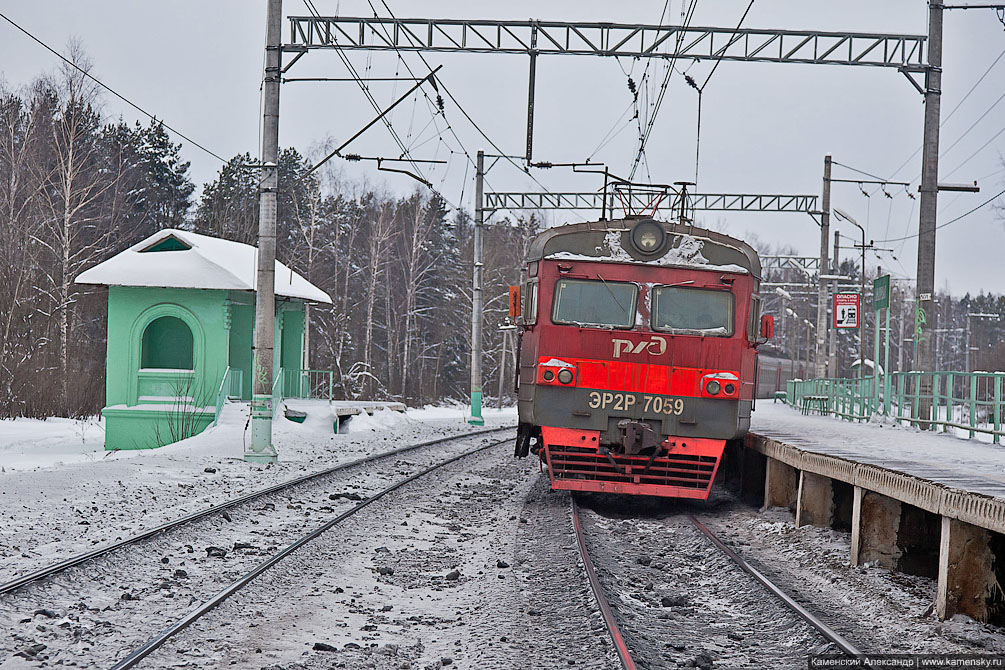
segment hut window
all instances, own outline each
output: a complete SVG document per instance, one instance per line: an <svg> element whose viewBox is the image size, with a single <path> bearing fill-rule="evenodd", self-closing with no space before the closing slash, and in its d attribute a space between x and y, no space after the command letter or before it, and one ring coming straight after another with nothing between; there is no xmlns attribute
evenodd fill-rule
<svg viewBox="0 0 1005 670"><path fill-rule="evenodd" d="M187 324L181 319L171 316L166 316L155 319L147 326L142 337L141 367L149 369L176 369L189 370L193 369L193 335Z"/></svg>

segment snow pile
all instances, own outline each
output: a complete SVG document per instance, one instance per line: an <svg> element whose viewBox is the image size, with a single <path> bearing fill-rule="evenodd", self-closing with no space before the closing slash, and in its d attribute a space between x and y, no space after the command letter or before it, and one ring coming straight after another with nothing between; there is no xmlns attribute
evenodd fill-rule
<svg viewBox="0 0 1005 670"><path fill-rule="evenodd" d="M246 244L176 229L163 229L113 257L81 273L76 279L77 284L238 290L255 291L257 277L257 248ZM283 263L275 261L275 294L331 304L329 296ZM171 251L148 251L153 246L172 238L187 248Z"/></svg>
<svg viewBox="0 0 1005 670"><path fill-rule="evenodd" d="M44 420L20 418L0 420L0 468L21 470L39 467L51 467L63 464L91 462L119 455L104 451L104 431L103 420L93 418L82 420L51 418Z"/></svg>
<svg viewBox="0 0 1005 670"><path fill-rule="evenodd" d="M710 263L702 253L706 240L691 235L677 234L678 242L676 246L670 248L662 257L646 261L645 263L662 266L685 267L713 271L741 273L746 274L748 269L736 264L716 265ZM624 231L618 230L609 230L605 236L604 245L596 247L597 256L588 256L566 252L558 252L548 255L546 259L555 260L588 261L610 261L626 263L636 263L641 262L626 251L621 243L621 236Z"/></svg>
<svg viewBox="0 0 1005 670"><path fill-rule="evenodd" d="M345 421L344 426L340 431L350 435L363 432L374 432L399 429L413 422L405 413L385 409L375 411L372 415L365 412L353 416Z"/></svg>

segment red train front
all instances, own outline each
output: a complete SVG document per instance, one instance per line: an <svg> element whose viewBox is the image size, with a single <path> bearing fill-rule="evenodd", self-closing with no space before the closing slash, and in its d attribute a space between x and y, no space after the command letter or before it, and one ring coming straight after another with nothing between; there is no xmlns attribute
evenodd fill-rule
<svg viewBox="0 0 1005 670"><path fill-rule="evenodd" d="M743 242L711 231L648 219L630 218L562 226L547 230L531 241L522 289L521 342L518 397L520 423L515 455L537 454L547 468L553 488L706 499L722 457L725 441L743 435L749 427L755 387L756 347L761 337L770 337L771 319L759 315L760 262L755 251Z"/></svg>

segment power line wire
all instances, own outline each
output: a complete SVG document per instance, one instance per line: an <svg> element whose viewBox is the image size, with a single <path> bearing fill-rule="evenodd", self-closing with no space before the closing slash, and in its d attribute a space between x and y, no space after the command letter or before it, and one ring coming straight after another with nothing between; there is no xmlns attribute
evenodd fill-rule
<svg viewBox="0 0 1005 670"><path fill-rule="evenodd" d="M671 59L662 83L652 114L649 118L645 132L640 139L640 145L628 178L633 178L642 159L647 141L650 136L663 101L676 64L677 56L697 5L697 0L692 0L683 23L682 29L678 34L674 51L674 55Z"/></svg>
<svg viewBox="0 0 1005 670"><path fill-rule="evenodd" d="M442 79L437 79L438 84L462 114L490 145L500 155L515 168L526 174L546 193L551 193L529 170L523 169L487 135L464 108L446 85ZM398 21L386 0L381 0L381 3L393 20ZM432 70L426 58L420 51L415 51L427 69ZM408 70L411 71L401 55L400 51L395 47L396 51ZM367 0L376 17L377 14L372 2ZM408 32L404 30L403 34L407 36L410 42L414 45ZM464 153L473 164L470 154L465 149ZM456 134L451 127L452 133ZM459 143L461 139L457 138Z"/></svg>
<svg viewBox="0 0 1005 670"><path fill-rule="evenodd" d="M0 17L24 34L83 75L153 121L158 123L189 143L222 162L227 163L226 159L197 142L142 108L98 79L82 68L59 53L44 42L1 12Z"/></svg>
<svg viewBox="0 0 1005 670"><path fill-rule="evenodd" d="M943 228L960 220L979 210L992 202L999 197L1005 194L1005 188L1003 190L965 213L949 221L936 226L936 230ZM878 240L879 243L893 242L911 239L919 236L919 232L905 237L882 240Z"/></svg>
<svg viewBox="0 0 1005 670"><path fill-rule="evenodd" d="M940 123L940 128L947 122L970 96L991 71L1005 55L1005 50L1003 50L971 87L968 91L954 108ZM905 167L909 164L911 160L921 152L922 146L919 145L917 149L897 168L891 173L890 180L894 177Z"/></svg>

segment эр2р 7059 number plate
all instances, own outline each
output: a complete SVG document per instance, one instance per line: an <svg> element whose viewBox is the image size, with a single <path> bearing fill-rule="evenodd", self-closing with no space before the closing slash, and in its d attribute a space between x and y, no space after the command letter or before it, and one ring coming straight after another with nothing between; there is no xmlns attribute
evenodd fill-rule
<svg viewBox="0 0 1005 670"><path fill-rule="evenodd" d="M599 391L591 391L588 396L588 404L591 409L599 409L623 412L631 412L640 408L644 414L658 414L679 416L683 413L685 406L684 399L657 395Z"/></svg>

